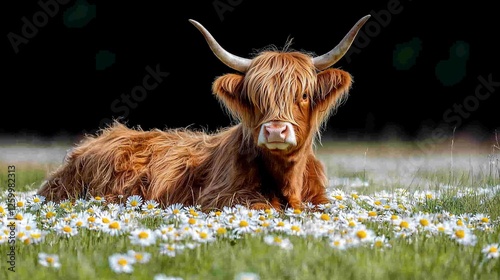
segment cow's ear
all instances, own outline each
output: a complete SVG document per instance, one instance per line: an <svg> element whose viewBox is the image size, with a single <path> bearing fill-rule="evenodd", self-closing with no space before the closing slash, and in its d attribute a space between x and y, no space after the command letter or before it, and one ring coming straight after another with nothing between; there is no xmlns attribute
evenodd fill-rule
<svg viewBox="0 0 500 280"><path fill-rule="evenodd" d="M214 94L220 102L222 102L225 107L232 116L238 118L236 119L241 119L243 113L247 111L248 107L243 101L241 97L241 91L243 83L243 76L236 74L227 74L217 78L212 85L212 90Z"/></svg>
<svg viewBox="0 0 500 280"><path fill-rule="evenodd" d="M317 87L315 92L314 101L315 107L319 110L324 112L328 112L335 108L340 104L343 99L347 97L347 94L353 82L352 78L350 74L340 69L331 68L320 72L317 76Z"/></svg>

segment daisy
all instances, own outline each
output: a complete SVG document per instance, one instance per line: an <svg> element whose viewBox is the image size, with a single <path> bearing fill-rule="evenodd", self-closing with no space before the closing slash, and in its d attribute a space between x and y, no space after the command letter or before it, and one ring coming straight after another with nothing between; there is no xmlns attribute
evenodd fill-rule
<svg viewBox="0 0 500 280"><path fill-rule="evenodd" d="M4 202L0 202L0 217L7 216L8 211L8 207L6 203Z"/></svg>
<svg viewBox="0 0 500 280"><path fill-rule="evenodd" d="M34 195L27 200L27 202L30 208L30 210L35 211L41 208L41 206L45 200L45 197L40 195Z"/></svg>
<svg viewBox="0 0 500 280"><path fill-rule="evenodd" d="M367 229L366 226L362 225L360 225L350 231L350 234L351 238L352 238L359 241L360 242L373 242L375 235L373 231L374 230Z"/></svg>
<svg viewBox="0 0 500 280"><path fill-rule="evenodd" d="M289 217L302 218L305 216L305 212L300 209L296 208L298 209L291 208L287 208L285 211L285 215Z"/></svg>
<svg viewBox="0 0 500 280"><path fill-rule="evenodd" d="M177 230L175 226L176 225L166 225L164 224L154 230L154 232L159 239L160 237L163 241L167 241L173 238Z"/></svg>
<svg viewBox="0 0 500 280"><path fill-rule="evenodd" d="M127 254L121 254L117 253L112 255L108 257L109 264L112 270L116 273L129 273L133 272L133 266L132 266L135 262L135 258Z"/></svg>
<svg viewBox="0 0 500 280"><path fill-rule="evenodd" d="M44 240L47 233L47 231L43 231L38 229L34 229L30 231L29 232L25 237L29 239L28 243L31 244L36 244L40 243ZM23 241L23 242L27 243L24 241Z"/></svg>
<svg viewBox="0 0 500 280"><path fill-rule="evenodd" d="M49 267L58 268L62 265L59 262L59 258L57 255L53 254L39 253L38 256L38 263L42 265L42 266Z"/></svg>
<svg viewBox="0 0 500 280"><path fill-rule="evenodd" d="M159 253L162 255L166 255L170 257L175 257L177 253L179 253L183 251L185 247L184 245L175 243L162 243L164 244L160 244L160 248Z"/></svg>
<svg viewBox="0 0 500 280"><path fill-rule="evenodd" d="M96 197L91 197L90 201L91 203L95 203L99 205L101 205L107 200L103 197L99 196L94 196Z"/></svg>
<svg viewBox="0 0 500 280"><path fill-rule="evenodd" d="M499 248L500 244L498 243L494 243L496 244L489 244L483 248L481 252L485 254L488 259L494 258L498 258L500 255Z"/></svg>
<svg viewBox="0 0 500 280"><path fill-rule="evenodd" d="M21 197L16 197L15 208L18 210L24 210L26 209L28 205L27 200Z"/></svg>
<svg viewBox="0 0 500 280"><path fill-rule="evenodd" d="M291 226L289 220L287 220L280 218L276 218L272 220L272 224L271 225L273 230L278 231L283 231L283 232L287 231L290 227Z"/></svg>
<svg viewBox="0 0 500 280"><path fill-rule="evenodd" d="M302 223L294 219L290 219L289 223L289 227L285 230L285 233L289 235L301 236L305 235L305 231L302 228Z"/></svg>
<svg viewBox="0 0 500 280"><path fill-rule="evenodd" d="M112 212L105 210L100 210L96 212L96 219L94 222L98 225L102 226L106 226L110 223L116 219L116 212Z"/></svg>
<svg viewBox="0 0 500 280"><path fill-rule="evenodd" d="M264 237L264 242L269 245L273 245L288 250L293 249L293 245L289 240L288 238L284 238L280 236L278 236L268 235Z"/></svg>
<svg viewBox="0 0 500 280"><path fill-rule="evenodd" d="M77 233L78 235L78 230L76 227L69 224L61 220L57 222L56 223L55 227L54 227L57 234L67 237L71 237L76 235Z"/></svg>
<svg viewBox="0 0 500 280"><path fill-rule="evenodd" d="M330 247L340 250L344 250L347 248L347 244L345 239L340 235L338 234L333 235L335 236L330 237L329 244Z"/></svg>
<svg viewBox="0 0 500 280"><path fill-rule="evenodd" d="M133 258L134 258L136 263L148 263L151 258L151 254L146 252L137 252L133 250L129 250L128 252L127 250L127 255Z"/></svg>
<svg viewBox="0 0 500 280"><path fill-rule="evenodd" d="M105 224L101 225L101 230L106 233L112 236L116 236L122 234L124 231L125 233L126 228L123 226L121 221L117 219L113 220L107 224Z"/></svg>
<svg viewBox="0 0 500 280"><path fill-rule="evenodd" d="M179 203L175 203L167 207L167 208L165 211L165 219L169 220L172 219L176 221L178 221L182 219L182 217L186 215L185 211L183 209L183 205Z"/></svg>
<svg viewBox="0 0 500 280"><path fill-rule="evenodd" d="M149 246L155 243L156 241L156 236L152 230L148 229L144 229L139 228L141 229L135 229L131 232L129 237L131 241L131 244L143 246Z"/></svg>
<svg viewBox="0 0 500 280"><path fill-rule="evenodd" d="M234 233L239 234L253 233L255 230L257 226L254 220L249 219L244 217L235 217L235 218L232 223Z"/></svg>
<svg viewBox="0 0 500 280"><path fill-rule="evenodd" d="M196 230L196 232L192 237L194 241L202 243L207 243L211 242L215 240L215 237L212 232L207 229L209 228L204 228L206 229L202 229Z"/></svg>
<svg viewBox="0 0 500 280"><path fill-rule="evenodd" d="M475 236L471 230L466 227L455 227L452 231L450 237L456 241L458 243L462 245L467 245L465 246L471 245L471 246L475 245L477 241L477 237Z"/></svg>
<svg viewBox="0 0 500 280"><path fill-rule="evenodd" d="M141 207L141 210L149 214L153 214L157 209L157 208L159 205L159 203L154 200L148 200L144 202Z"/></svg>
<svg viewBox="0 0 500 280"><path fill-rule="evenodd" d="M129 196L126 201L126 208L129 210L136 210L140 209L141 206L143 201L142 197L138 195L131 195L133 196Z"/></svg>
<svg viewBox="0 0 500 280"><path fill-rule="evenodd" d="M75 227L78 228L84 228L88 227L88 214L84 212L79 212L75 218L71 219L70 224Z"/></svg>
<svg viewBox="0 0 500 280"><path fill-rule="evenodd" d="M371 246L373 248L382 249L387 247L391 247L391 243L390 245L388 242L387 236L386 238L385 235L381 235L383 236L379 236L375 237Z"/></svg>

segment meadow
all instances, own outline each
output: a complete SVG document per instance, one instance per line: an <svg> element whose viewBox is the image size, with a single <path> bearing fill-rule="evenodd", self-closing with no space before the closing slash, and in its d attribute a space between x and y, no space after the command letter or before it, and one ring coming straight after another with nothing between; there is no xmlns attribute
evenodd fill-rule
<svg viewBox="0 0 500 280"><path fill-rule="evenodd" d="M34 194L46 175L61 163L68 146L44 147L0 147L0 233L1 279L294 279L499 279L500 275L500 146L494 141L479 145L457 141L425 149L412 143L386 142L369 143L357 142L326 142L316 150L325 165L330 179L328 189L330 202L317 211L305 205L304 209L287 209L283 212L250 210L243 207L235 207L204 213L194 206L173 205L163 210L153 201L145 201L138 197L124 198L120 204L110 204L99 197L74 202L66 201L56 204Z"/></svg>

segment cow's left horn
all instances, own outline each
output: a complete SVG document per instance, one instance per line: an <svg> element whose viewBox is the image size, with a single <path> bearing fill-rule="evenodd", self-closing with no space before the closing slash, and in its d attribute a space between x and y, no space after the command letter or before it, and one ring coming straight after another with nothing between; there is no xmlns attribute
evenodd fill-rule
<svg viewBox="0 0 500 280"><path fill-rule="evenodd" d="M201 24L194 20L190 19L189 20L203 35L214 54L225 64L231 68L240 72L245 73L248 69L251 63L251 59L243 58L232 54L223 49L208 31Z"/></svg>
<svg viewBox="0 0 500 280"><path fill-rule="evenodd" d="M328 52L322 55L313 58L313 63L316 68L320 70L323 70L333 65L338 61L346 54L360 29L366 22L370 17L370 15L367 15L362 18L356 23L342 40L335 48Z"/></svg>

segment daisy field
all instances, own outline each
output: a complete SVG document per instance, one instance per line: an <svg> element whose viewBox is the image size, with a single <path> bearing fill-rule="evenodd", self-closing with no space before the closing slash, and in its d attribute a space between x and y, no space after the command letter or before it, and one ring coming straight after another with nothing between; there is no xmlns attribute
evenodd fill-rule
<svg viewBox="0 0 500 280"><path fill-rule="evenodd" d="M100 197L53 203L36 194L36 190L48 172L56 168L61 159L53 155L65 149L52 151L50 160L30 162L10 151L9 158L0 157L0 231L1 279L498 279L500 272L500 154L494 145L477 151L454 149L426 153L398 143L360 144L333 143L318 148L318 154L327 169L329 177L328 194L330 201L316 209L306 203L301 209L267 210L251 210L239 205L202 213L197 206L174 204L162 209L157 203L138 196L123 198L120 203L109 203ZM7 182L13 172L16 185L9 189ZM19 150L19 154L26 154L28 150ZM9 171L9 166L15 166L15 171Z"/></svg>

